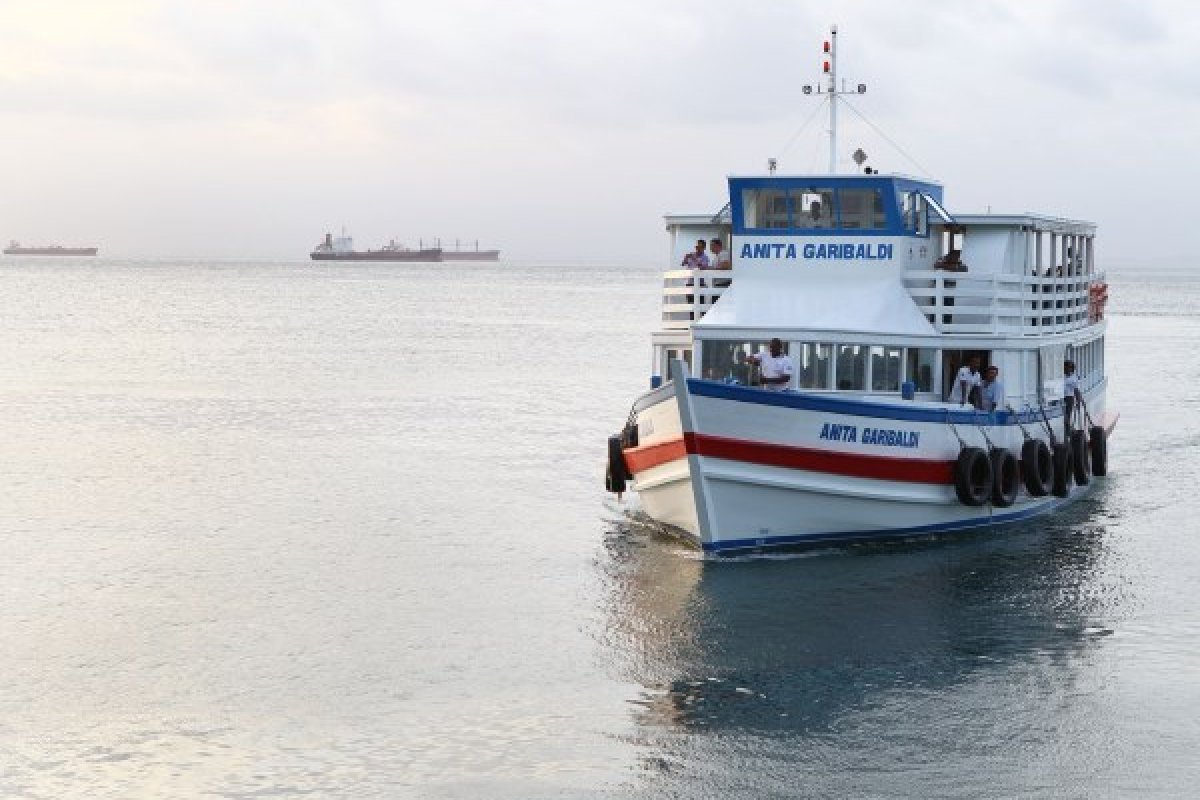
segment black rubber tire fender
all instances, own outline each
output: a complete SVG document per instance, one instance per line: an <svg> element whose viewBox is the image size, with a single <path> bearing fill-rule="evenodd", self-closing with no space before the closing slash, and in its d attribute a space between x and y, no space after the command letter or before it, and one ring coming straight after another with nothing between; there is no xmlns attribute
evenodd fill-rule
<svg viewBox="0 0 1200 800"><path fill-rule="evenodd" d="M956 460L954 471L955 489L959 500L965 505L975 507L984 505L991 496L992 484L992 468L990 459L985 451L976 447L964 447Z"/></svg>
<svg viewBox="0 0 1200 800"><path fill-rule="evenodd" d="M993 479L992 484L991 499L993 506L1004 508L1012 506L1016 501L1020 485L1018 462L1014 454L1005 448L997 448L992 451L990 456Z"/></svg>
<svg viewBox="0 0 1200 800"><path fill-rule="evenodd" d="M631 477L622 452L622 437L619 433L608 438L608 456L606 470L606 478L605 482L607 491L619 494L625 492L627 479Z"/></svg>
<svg viewBox="0 0 1200 800"><path fill-rule="evenodd" d="M1071 452L1067 442L1055 442L1051 448L1054 467L1052 493L1058 497L1067 497L1070 492L1073 471L1072 466Z"/></svg>
<svg viewBox="0 0 1200 800"><path fill-rule="evenodd" d="M1048 494L1052 487L1054 475L1054 461L1049 447L1044 441L1037 439L1029 439L1023 443L1021 461L1021 473L1026 490L1031 497L1042 497Z"/></svg>
<svg viewBox="0 0 1200 800"><path fill-rule="evenodd" d="M1086 435L1083 430L1073 430L1069 442L1071 451L1072 473L1075 483L1081 486L1087 485L1090 479Z"/></svg>
<svg viewBox="0 0 1200 800"><path fill-rule="evenodd" d="M1102 426L1097 425L1090 428L1090 439L1091 471L1094 476L1104 476L1107 472L1107 433Z"/></svg>

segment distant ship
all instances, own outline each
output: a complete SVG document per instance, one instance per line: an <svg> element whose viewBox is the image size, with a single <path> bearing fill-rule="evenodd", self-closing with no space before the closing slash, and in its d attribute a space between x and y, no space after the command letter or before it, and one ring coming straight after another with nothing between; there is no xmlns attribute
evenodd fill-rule
<svg viewBox="0 0 1200 800"><path fill-rule="evenodd" d="M68 256L97 256L98 247L66 247L58 246L30 247L22 246L14 239L2 252L7 255Z"/></svg>
<svg viewBox="0 0 1200 800"><path fill-rule="evenodd" d="M328 232L323 241L316 246L310 254L312 260L347 261L410 262L483 261L499 261L499 249L480 250L476 241L475 249L462 249L457 241L454 250L442 248L440 240L435 242L435 246L427 248L420 246L414 250L393 240L377 250L354 251L352 238L345 235L335 238Z"/></svg>

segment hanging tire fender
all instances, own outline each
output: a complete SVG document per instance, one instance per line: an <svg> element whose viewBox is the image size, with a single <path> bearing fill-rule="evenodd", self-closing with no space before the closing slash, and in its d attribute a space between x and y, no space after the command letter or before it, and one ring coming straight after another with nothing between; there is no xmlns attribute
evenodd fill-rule
<svg viewBox="0 0 1200 800"><path fill-rule="evenodd" d="M632 478L624 458L622 450L622 437L619 433L608 438L608 454L605 483L607 491L620 494L626 491L627 480Z"/></svg>
<svg viewBox="0 0 1200 800"><path fill-rule="evenodd" d="M1091 471L1094 476L1104 476L1107 472L1107 433L1102 426L1097 425L1090 428L1089 433L1089 443L1091 459Z"/></svg>
<svg viewBox="0 0 1200 800"><path fill-rule="evenodd" d="M1080 486L1087 485L1090 479L1088 459L1088 451L1085 432L1081 430L1073 430L1071 434L1069 443L1071 452L1072 470L1072 475L1075 483Z"/></svg>
<svg viewBox="0 0 1200 800"><path fill-rule="evenodd" d="M1018 463L1014 454L1005 448L996 448L991 452L990 459L993 478L992 482L991 501L994 506L1004 508L1012 506L1016 501L1020 485Z"/></svg>
<svg viewBox="0 0 1200 800"><path fill-rule="evenodd" d="M965 447L960 452L954 467L955 490L959 500L965 505L975 507L984 505L991 496L992 486L992 465L987 453L982 449L974 447Z"/></svg>
<svg viewBox="0 0 1200 800"><path fill-rule="evenodd" d="M1042 497L1048 494L1051 490L1054 478L1054 462L1050 449L1044 441L1037 439L1029 439L1023 444L1021 459L1021 473L1026 490L1031 497Z"/></svg>
<svg viewBox="0 0 1200 800"><path fill-rule="evenodd" d="M1055 442L1051 448L1054 468L1053 477L1052 494L1058 497L1067 497L1070 493L1072 474L1071 452L1068 444L1064 442Z"/></svg>

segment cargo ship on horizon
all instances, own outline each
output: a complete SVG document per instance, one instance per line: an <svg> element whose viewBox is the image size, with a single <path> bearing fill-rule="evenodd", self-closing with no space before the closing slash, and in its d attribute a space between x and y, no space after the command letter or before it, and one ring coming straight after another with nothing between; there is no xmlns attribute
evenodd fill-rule
<svg viewBox="0 0 1200 800"><path fill-rule="evenodd" d="M18 241L12 240L9 245L2 252L6 255L68 256L96 256L98 252L98 247L65 247L56 245L48 246L21 246Z"/></svg>
<svg viewBox="0 0 1200 800"><path fill-rule="evenodd" d="M352 237L344 235L335 238L328 232L323 241L316 246L310 254L311 260L344 261L402 262L490 261L499 261L499 250L493 249L481 250L476 241L474 249L462 249L457 240L454 249L443 248L440 241L436 239L433 247L425 248L421 242L416 249L407 247L393 240L377 250L354 251Z"/></svg>

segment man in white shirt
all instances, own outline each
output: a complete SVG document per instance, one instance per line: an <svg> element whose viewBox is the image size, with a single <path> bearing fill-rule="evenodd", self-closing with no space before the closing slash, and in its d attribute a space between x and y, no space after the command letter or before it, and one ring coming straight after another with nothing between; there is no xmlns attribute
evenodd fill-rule
<svg viewBox="0 0 1200 800"><path fill-rule="evenodd" d="M728 271L732 269L731 256L724 248L722 240L718 238L712 238L709 245L710 257L710 269ZM728 278L713 278L713 286L719 288L724 288L731 285L731 280Z"/></svg>
<svg viewBox="0 0 1200 800"><path fill-rule="evenodd" d="M709 246L710 256L710 269L727 270L731 269L731 255L724 249L722 240L718 238L712 238Z"/></svg>
<svg viewBox="0 0 1200 800"><path fill-rule="evenodd" d="M955 377L948 400L952 403L964 404L968 402L971 390L981 385L981 378L978 371L980 361L979 357L974 355L968 358L967 364L960 368Z"/></svg>
<svg viewBox="0 0 1200 800"><path fill-rule="evenodd" d="M1076 405L1082 403L1082 394L1079 387L1079 380L1074 362L1067 359L1064 363L1064 377L1063 381L1064 399L1064 425L1068 439L1073 426L1072 421L1073 413Z"/></svg>
<svg viewBox="0 0 1200 800"><path fill-rule="evenodd" d="M748 356L748 360L760 366L760 381L764 389L772 391L785 391L790 385L794 369L791 359L782 352L782 341L778 338L773 338L769 344L769 353L760 351L759 353Z"/></svg>
<svg viewBox="0 0 1200 800"><path fill-rule="evenodd" d="M982 410L990 412L1003 407L1005 400L1005 391L1002 383L998 378L999 371L997 366L991 364L985 371L984 378L981 386Z"/></svg>

